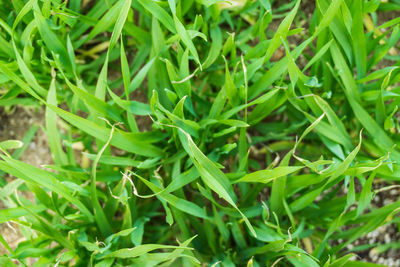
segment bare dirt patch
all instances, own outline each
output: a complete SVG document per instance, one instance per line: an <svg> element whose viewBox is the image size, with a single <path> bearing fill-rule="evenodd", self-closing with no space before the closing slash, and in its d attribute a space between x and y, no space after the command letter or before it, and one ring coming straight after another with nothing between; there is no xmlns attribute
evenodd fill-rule
<svg viewBox="0 0 400 267"><path fill-rule="evenodd" d="M30 128L36 124L38 127L35 136L21 156L20 160L37 167L47 164L52 164L52 158L50 153L46 134L43 129L45 122L44 109L17 107L11 111L6 112L5 110L0 107L0 141L13 139L14 140L22 140ZM13 250L23 238L22 234L19 231L17 225L12 223L8 224L0 224L0 233L6 240ZM32 194L28 192L23 192L24 197L33 200ZM0 243L0 255L8 252ZM11 181L16 178L10 176L5 176L6 183ZM0 209L4 209L8 207L4 203L0 201Z"/></svg>

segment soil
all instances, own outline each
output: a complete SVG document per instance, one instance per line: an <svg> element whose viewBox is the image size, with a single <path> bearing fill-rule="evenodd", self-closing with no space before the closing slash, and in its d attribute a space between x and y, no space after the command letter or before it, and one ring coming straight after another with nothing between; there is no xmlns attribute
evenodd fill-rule
<svg viewBox="0 0 400 267"><path fill-rule="evenodd" d="M20 159L22 161L37 167L48 164L52 164L52 158L48 146L47 137L42 128L44 125L44 109L18 107L6 113L5 110L0 107L0 141L13 139L14 140L22 140L29 128L34 125L39 126L34 138L22 155ZM8 224L4 223L0 225L0 233L6 240L12 249L16 248L17 244L25 238L22 235L19 231L17 225L13 223ZM0 255L5 253L8 251L0 243ZM33 196L27 192L23 192L25 197L34 201ZM4 209L7 208L4 203L0 201L0 209ZM5 179L9 182L15 178L6 175Z"/></svg>
<svg viewBox="0 0 400 267"><path fill-rule="evenodd" d="M20 159L25 162L38 167L45 164L52 164L52 158L48 146L47 137L42 128L45 123L44 119L45 115L44 109L17 107L11 113L7 114L3 111L0 120L1 127L0 128L0 141L11 139L18 140L22 140L22 139L31 126L36 125L40 127L36 133L35 137L24 152Z"/></svg>
<svg viewBox="0 0 400 267"><path fill-rule="evenodd" d="M396 223L390 223L381 226L364 236L356 240L345 248L343 252L352 252L358 255L358 259L365 262L370 262L396 267L400 266L400 249L391 248L382 253L377 253L376 247L386 244L393 243L400 243L400 233ZM371 203L373 208L379 208L390 204L398 200L400 195L400 187L394 187L394 185L382 180L378 179L373 182L373 189L376 193ZM353 248L362 245L373 245L373 247L359 252L353 251ZM362 188L356 189L359 193ZM385 190L386 188L390 190Z"/></svg>

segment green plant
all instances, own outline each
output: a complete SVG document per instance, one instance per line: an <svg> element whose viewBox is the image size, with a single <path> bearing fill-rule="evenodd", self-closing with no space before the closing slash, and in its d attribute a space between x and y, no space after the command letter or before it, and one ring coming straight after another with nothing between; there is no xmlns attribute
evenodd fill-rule
<svg viewBox="0 0 400 267"><path fill-rule="evenodd" d="M0 143L0 170L16 178L1 188L0 198L9 208L0 211L0 223L15 221L26 239L13 250L0 234L0 241L10 252L0 259L2 266L14 266L10 259L18 260L18 264L26 266L28 258L39 258L34 266L152 266L176 264L186 266L208 265L235 266L371 266L355 259L343 249L349 244L384 224L400 222L396 216L400 201L375 209L372 205L374 180L381 179L389 184L398 181L400 153L396 147L399 142L397 108L399 101L399 17L382 23L376 18L380 12L399 11L400 1L317 0L315 12L308 13L299 8L301 1L261 1L175 0L162 1L142 0L58 1L54 0L0 1L0 71L3 94L0 98L0 106L29 105L46 108L45 127L54 164L42 170L11 157L9 151L21 146L20 142L9 140ZM23 196L22 191L31 191L35 197L34 202ZM82 154L75 153L74 144L82 144ZM361 184L362 190L356 190L356 184Z"/></svg>

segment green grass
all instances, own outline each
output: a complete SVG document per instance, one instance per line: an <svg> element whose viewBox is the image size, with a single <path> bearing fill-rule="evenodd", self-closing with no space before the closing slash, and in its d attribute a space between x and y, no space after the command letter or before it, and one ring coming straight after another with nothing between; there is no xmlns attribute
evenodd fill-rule
<svg viewBox="0 0 400 267"><path fill-rule="evenodd" d="M393 223L399 228L400 199L382 207L371 206L372 199L383 192L374 190L374 182L385 182L388 188L398 184L400 171L399 128L398 106L400 102L400 18L382 20L388 12L400 12L400 1L320 0L314 2L261 0L257 1L179 0L158 1L148 0L28 0L0 0L0 105L7 110L19 105L45 109L45 130L54 164L41 169L18 160L38 129L36 125L28 131L22 143L14 140L0 140L0 200L8 207L0 211L0 223L13 222L25 239L14 249L0 232L0 241L8 252L0 258L0 266L29 266L31 257L37 259L33 266L241 266L379 266L360 261L345 247L382 225ZM79 155L72 146L77 143L84 145ZM391 247L372 244L381 253Z"/></svg>

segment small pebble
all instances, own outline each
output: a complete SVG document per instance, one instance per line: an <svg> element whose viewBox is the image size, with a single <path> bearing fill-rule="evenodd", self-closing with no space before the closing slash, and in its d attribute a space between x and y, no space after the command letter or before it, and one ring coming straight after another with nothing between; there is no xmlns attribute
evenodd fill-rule
<svg viewBox="0 0 400 267"><path fill-rule="evenodd" d="M388 205L393 203L393 200L389 199L385 199L383 202L384 206Z"/></svg>
<svg viewBox="0 0 400 267"><path fill-rule="evenodd" d="M391 239L388 233L387 232L384 236L384 240L386 244L391 242Z"/></svg>
<svg viewBox="0 0 400 267"><path fill-rule="evenodd" d="M32 141L29 145L29 146L33 151L36 147L36 144L33 142Z"/></svg>
<svg viewBox="0 0 400 267"><path fill-rule="evenodd" d="M374 248L370 250L368 255L370 255L368 256L372 258L376 257L377 259L378 255L378 254L376 250L376 248L375 250Z"/></svg>

